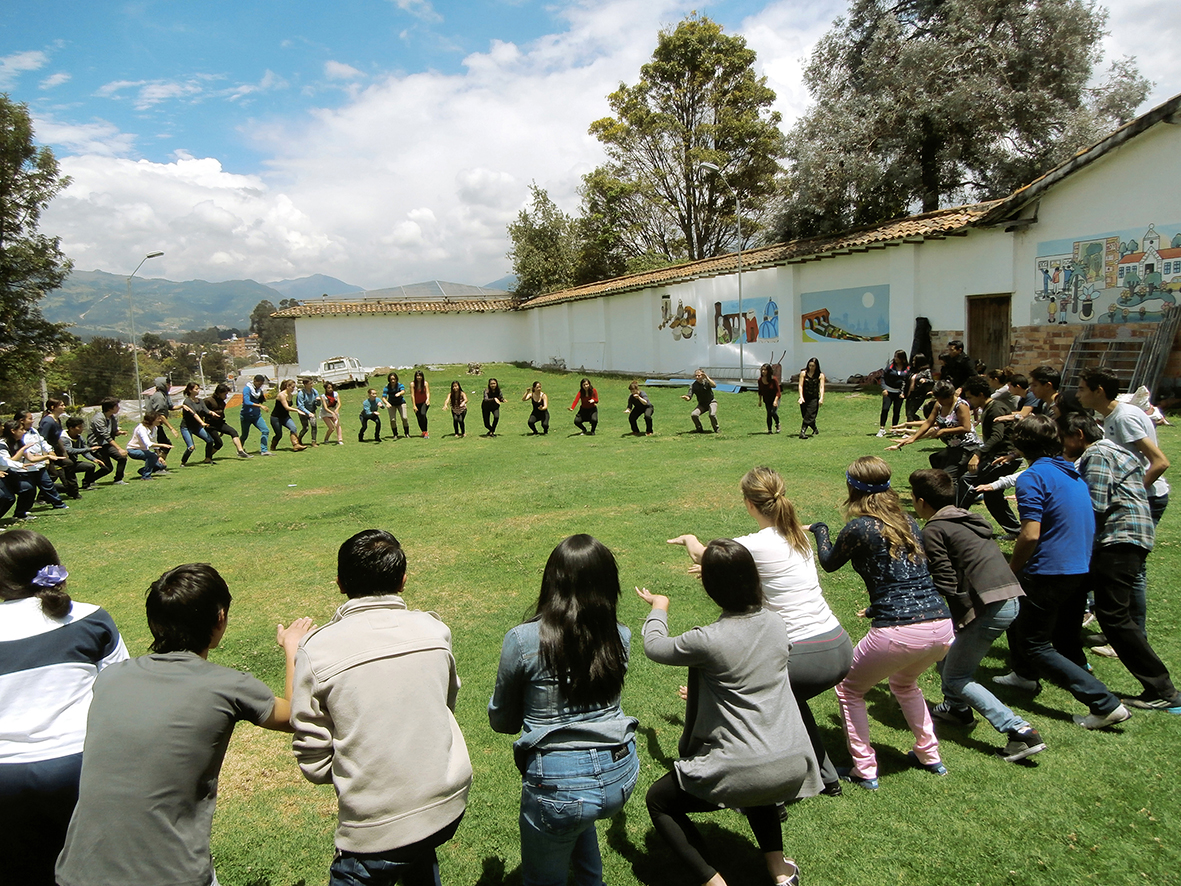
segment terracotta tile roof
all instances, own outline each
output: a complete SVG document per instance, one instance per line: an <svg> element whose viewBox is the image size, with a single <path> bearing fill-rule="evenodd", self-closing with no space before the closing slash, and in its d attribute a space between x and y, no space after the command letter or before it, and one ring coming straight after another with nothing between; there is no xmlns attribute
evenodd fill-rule
<svg viewBox="0 0 1181 886"><path fill-rule="evenodd" d="M963 235L978 220L1003 201L997 201L950 208L894 220L874 227L856 229L831 236L792 241L742 251L742 270L818 260L905 243ZM693 279L731 273L737 270L737 252L720 256L611 279L539 296L522 304L521 310L659 286L665 286Z"/></svg>
<svg viewBox="0 0 1181 886"><path fill-rule="evenodd" d="M510 311L516 307L518 301L511 297L496 298L466 299L403 300L371 299L309 301L304 304L278 311L271 316L279 318L299 318L356 315L372 315L436 313L484 313Z"/></svg>

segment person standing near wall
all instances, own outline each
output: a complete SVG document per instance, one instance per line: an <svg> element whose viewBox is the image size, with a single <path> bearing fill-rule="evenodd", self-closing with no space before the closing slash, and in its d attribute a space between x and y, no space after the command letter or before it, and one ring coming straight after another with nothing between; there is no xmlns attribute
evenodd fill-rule
<svg viewBox="0 0 1181 886"><path fill-rule="evenodd" d="M414 373L412 381L412 394L417 422L423 439L429 438L427 413L430 405L430 389L423 372L419 370Z"/></svg>
<svg viewBox="0 0 1181 886"><path fill-rule="evenodd" d="M816 420L819 407L823 405L826 379L821 369L820 362L815 356L808 361L804 370L800 372L798 382L798 403L800 407L802 420L800 439L808 439L807 429L812 428L812 436L818 435Z"/></svg>
<svg viewBox="0 0 1181 886"><path fill-rule="evenodd" d="M780 433L780 424L778 409L781 398L781 390L779 381L774 375L774 371L770 364L764 363L760 368L757 391L759 401L766 411L767 434Z"/></svg>
<svg viewBox="0 0 1181 886"><path fill-rule="evenodd" d="M892 404L893 410L892 426L898 424L907 384L909 368L906 352L902 350L896 350L892 360L884 369L881 377L882 403L877 437L886 437L886 422Z"/></svg>

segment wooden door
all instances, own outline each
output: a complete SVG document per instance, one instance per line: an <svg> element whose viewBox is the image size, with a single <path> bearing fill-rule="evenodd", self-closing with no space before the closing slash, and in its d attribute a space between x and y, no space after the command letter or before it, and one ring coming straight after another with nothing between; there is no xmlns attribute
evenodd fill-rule
<svg viewBox="0 0 1181 886"><path fill-rule="evenodd" d="M1007 366L1011 356L1011 295L989 295L967 297L966 342L967 354L974 360L983 361L989 369Z"/></svg>

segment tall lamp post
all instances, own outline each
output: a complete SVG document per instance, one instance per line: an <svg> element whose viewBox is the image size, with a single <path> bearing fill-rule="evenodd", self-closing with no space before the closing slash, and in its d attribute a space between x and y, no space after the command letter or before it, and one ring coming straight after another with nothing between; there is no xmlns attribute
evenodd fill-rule
<svg viewBox="0 0 1181 886"><path fill-rule="evenodd" d="M739 388L744 378L744 344L746 336L746 320L743 308L742 283L742 242L741 219L741 206L739 194L730 184L717 165L707 161L701 161L698 167L714 172L718 178L734 197L736 205L737 233L737 271L738 309L740 326L739 331L739 347L740 361Z"/></svg>
<svg viewBox="0 0 1181 886"><path fill-rule="evenodd" d="M190 352L189 355L197 358L197 361L200 375L202 392L206 387L203 369L203 359L207 352L202 351L200 352Z"/></svg>
<svg viewBox="0 0 1181 886"><path fill-rule="evenodd" d="M131 342L135 375L136 389L141 415L143 410L142 393L142 388L139 371L134 322L134 306L132 298L132 279L147 260L162 256L164 252L158 251L146 255L127 279L127 287L129 303L129 316L131 332Z"/></svg>

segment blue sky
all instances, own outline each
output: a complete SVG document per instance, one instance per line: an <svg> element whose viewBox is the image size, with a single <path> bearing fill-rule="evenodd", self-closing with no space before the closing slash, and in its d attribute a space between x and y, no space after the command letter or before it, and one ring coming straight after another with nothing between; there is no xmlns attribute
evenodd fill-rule
<svg viewBox="0 0 1181 886"><path fill-rule="evenodd" d="M603 160L600 147L586 132L589 122L607 113L605 97L621 81L634 82L658 34L695 8L748 39L789 123L808 106L800 74L814 43L846 7L840 0L724 0L696 3L655 0L474 2L403 0L139 2L6 0L0 23L0 90L31 107L39 141L51 145L74 183L45 213L43 229L59 235L79 268L126 272L148 251L163 250L150 273L175 279L281 279L322 272L368 288L435 279L484 284L510 271L505 225L524 204L534 179L567 211L576 210L578 178ZM1148 106L1181 90L1181 62L1174 58L1181 28L1172 0L1122 0L1112 11L1106 57L1135 53L1145 74L1157 84Z"/></svg>

